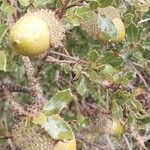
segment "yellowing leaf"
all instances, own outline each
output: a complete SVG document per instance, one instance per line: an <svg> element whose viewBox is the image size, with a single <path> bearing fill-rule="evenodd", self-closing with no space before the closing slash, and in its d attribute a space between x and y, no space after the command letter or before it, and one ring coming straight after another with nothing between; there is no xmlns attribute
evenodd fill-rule
<svg viewBox="0 0 150 150"><path fill-rule="evenodd" d="M36 124L44 125L42 124L46 123L47 119L47 116L43 113L39 113L37 117L34 118L32 122Z"/></svg>

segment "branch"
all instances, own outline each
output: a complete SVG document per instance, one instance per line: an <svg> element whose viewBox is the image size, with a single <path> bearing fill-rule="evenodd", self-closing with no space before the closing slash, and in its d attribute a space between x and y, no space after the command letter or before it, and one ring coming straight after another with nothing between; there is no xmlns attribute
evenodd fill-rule
<svg viewBox="0 0 150 150"><path fill-rule="evenodd" d="M45 103L47 101L43 94L42 88L40 86L39 81L35 76L35 71L30 61L29 57L21 56L22 61L24 65L26 72L26 73L28 80L29 87L31 87L34 92L35 98L35 99L34 103L30 106L26 108L26 111L33 116L36 116L40 110L42 110Z"/></svg>
<svg viewBox="0 0 150 150"><path fill-rule="evenodd" d="M51 51L51 55L52 54L58 55L64 57L68 59L70 59L77 62L84 64L89 64L87 61L81 60L78 58L77 58L67 55L57 52L53 51Z"/></svg>
<svg viewBox="0 0 150 150"><path fill-rule="evenodd" d="M14 98L11 93L7 87L6 86L3 90L5 97L5 98L9 103L11 107L12 111L14 114L14 115L18 115L25 116L29 115L28 112L26 112L23 106L16 102L15 102Z"/></svg>
<svg viewBox="0 0 150 150"><path fill-rule="evenodd" d="M33 89L36 101L41 101L45 102L46 100L44 97L43 92L41 88L38 80L35 76L35 71L31 63L29 58L24 56L21 56L22 61L24 65L26 72L26 73L28 80L29 88L30 86L32 90Z"/></svg>
<svg viewBox="0 0 150 150"><path fill-rule="evenodd" d="M0 82L0 91L3 91L5 87L6 88L9 89L10 92L20 92L29 94L33 94L33 91L32 90L27 88L28 87L21 87L16 85L12 85L4 83L1 81Z"/></svg>
<svg viewBox="0 0 150 150"><path fill-rule="evenodd" d="M46 62L51 63L55 63L62 64L66 63L67 64L74 64L79 63L77 61L69 60L60 60L55 58L51 56L47 56L49 57L46 59Z"/></svg>

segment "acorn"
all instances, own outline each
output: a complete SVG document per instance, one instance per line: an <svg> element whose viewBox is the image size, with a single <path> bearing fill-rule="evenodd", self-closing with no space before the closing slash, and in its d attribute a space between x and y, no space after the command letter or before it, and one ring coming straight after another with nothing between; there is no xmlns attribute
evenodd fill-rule
<svg viewBox="0 0 150 150"><path fill-rule="evenodd" d="M76 150L76 141L74 136L74 134L72 139L68 141L63 141L54 139L45 131L43 127L38 124L34 124L32 121L29 125L27 122L28 118L24 118L24 116L19 122L14 125L11 131L12 135L12 139L13 141L16 145L18 147L22 150Z"/></svg>
<svg viewBox="0 0 150 150"><path fill-rule="evenodd" d="M93 12L93 17L91 17L91 19L86 21L82 21L81 26L81 28L87 32L91 36L95 39L105 42L121 42L125 37L125 28L123 23L120 17L120 15L116 8L112 7L113 6L109 6L104 8L99 8L97 9L97 13ZM103 18L106 18L107 20L107 22L105 22L105 26L106 26L104 29ZM108 33L113 33L116 35L109 35L105 32L108 31L110 32Z"/></svg>
<svg viewBox="0 0 150 150"><path fill-rule="evenodd" d="M63 24L56 18L54 13L52 11L48 10L40 10L33 12L29 12L20 18L13 26L10 31L10 35L9 37L12 48L15 52L21 55L28 56L34 56L39 55L43 53L49 49L51 47L57 47L62 46L62 41L65 35L65 30Z"/></svg>

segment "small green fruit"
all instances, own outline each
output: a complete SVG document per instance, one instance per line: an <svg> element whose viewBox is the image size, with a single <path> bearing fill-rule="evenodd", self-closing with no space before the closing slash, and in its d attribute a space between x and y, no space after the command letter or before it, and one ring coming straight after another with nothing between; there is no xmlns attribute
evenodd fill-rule
<svg viewBox="0 0 150 150"><path fill-rule="evenodd" d="M37 16L33 15L25 15L15 23L11 30L10 35L10 42L14 50L19 54L26 56L33 56L38 55L46 51L50 46L50 37L49 30L48 26L44 20Z"/></svg>

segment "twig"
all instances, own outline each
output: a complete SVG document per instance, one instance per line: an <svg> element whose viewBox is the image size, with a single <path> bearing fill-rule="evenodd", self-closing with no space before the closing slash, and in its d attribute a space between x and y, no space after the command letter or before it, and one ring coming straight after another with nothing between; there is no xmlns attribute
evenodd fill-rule
<svg viewBox="0 0 150 150"><path fill-rule="evenodd" d="M127 139L126 135L123 135L124 138L129 150L133 150L133 149L130 143L129 142L128 137Z"/></svg>
<svg viewBox="0 0 150 150"><path fill-rule="evenodd" d="M81 60L78 58L72 57L58 52L52 51L51 50L51 54L53 54L61 56L75 61L79 62L83 64L88 64L88 62L83 60Z"/></svg>
<svg viewBox="0 0 150 150"><path fill-rule="evenodd" d="M46 58L46 62L54 63L58 63L62 64L63 63L72 64L76 64L77 62L78 61L65 60L59 60L51 56L48 56L47 60Z"/></svg>
<svg viewBox="0 0 150 150"><path fill-rule="evenodd" d="M59 19L62 19L63 16L67 6L70 0L65 0L65 2L62 2L62 8L59 10L58 15Z"/></svg>
<svg viewBox="0 0 150 150"><path fill-rule="evenodd" d="M15 101L14 98L9 90L8 88L7 90L6 86L3 90L5 97L5 98L9 103L11 107L12 111L15 115L18 115L25 116L29 114L24 110L24 107Z"/></svg>
<svg viewBox="0 0 150 150"><path fill-rule="evenodd" d="M12 85L4 83L1 81L0 82L0 91L3 91L5 87L6 88L9 89L10 92L21 92L29 94L32 94L32 89L31 91L29 87L29 89L26 87L21 87L16 85Z"/></svg>

